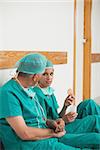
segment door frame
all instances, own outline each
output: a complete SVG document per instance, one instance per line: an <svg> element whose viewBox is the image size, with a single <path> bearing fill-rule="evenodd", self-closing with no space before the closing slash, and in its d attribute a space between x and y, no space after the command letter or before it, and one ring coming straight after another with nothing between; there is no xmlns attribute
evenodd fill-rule
<svg viewBox="0 0 100 150"><path fill-rule="evenodd" d="M86 99L90 98L91 96L91 14L92 4L92 0L84 0L84 36L83 51L83 100Z"/></svg>

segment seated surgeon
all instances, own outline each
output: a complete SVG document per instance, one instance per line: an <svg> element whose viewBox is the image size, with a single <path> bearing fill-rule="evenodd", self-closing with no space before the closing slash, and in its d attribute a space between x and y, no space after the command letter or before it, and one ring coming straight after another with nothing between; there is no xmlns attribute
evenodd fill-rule
<svg viewBox="0 0 100 150"><path fill-rule="evenodd" d="M78 117L76 112L71 112L67 114L65 114L66 110L67 109L69 105L71 105L75 103L75 99L72 93L65 99L64 105L60 113L58 114L57 110L58 106L56 98L54 94L54 91L51 85L53 78L54 74L54 70L53 65L51 61L47 61L47 65L45 71L42 75L42 76L38 83L37 87L34 87L34 91L36 92L38 99L41 105L44 110L45 114L48 119L58 119L56 118L62 117L66 124L65 129L66 129L66 133L64 137L59 138L59 141L72 146L83 148L87 147L88 148L93 148L98 149L100 145L100 106L96 104L93 100L89 99L84 101L78 105L78 111L77 109L78 115ZM53 120L52 122L52 127L53 125Z"/></svg>
<svg viewBox="0 0 100 150"><path fill-rule="evenodd" d="M47 61L46 57L40 54L36 53L32 54L29 54L24 57L18 62L17 75L6 83L0 88L0 137L4 146L5 150L58 150L80 150L80 148L75 148L71 146L66 145L61 142L58 141L58 137L62 137L65 133L64 128L64 123L61 118L54 122L55 130L48 127L48 125L45 114L43 110L43 109L39 103L37 98L33 90L33 86L35 86L40 79L42 74L45 70L46 65ZM63 127L59 126L61 123Z"/></svg>

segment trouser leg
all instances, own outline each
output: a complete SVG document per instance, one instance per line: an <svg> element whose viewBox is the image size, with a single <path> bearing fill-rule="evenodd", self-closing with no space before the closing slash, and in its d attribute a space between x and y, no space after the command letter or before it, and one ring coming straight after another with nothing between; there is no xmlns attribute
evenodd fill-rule
<svg viewBox="0 0 100 150"><path fill-rule="evenodd" d="M86 133L82 134L67 134L64 136L60 138L59 137L59 141L65 143L63 144L67 144L74 147L84 148L88 148L99 149L100 145L99 146L100 142L100 134L98 133Z"/></svg>
<svg viewBox="0 0 100 150"><path fill-rule="evenodd" d="M77 119L73 122L70 123L65 126L65 130L69 133L86 133L93 132L100 133L100 116L96 115L92 116L93 115L89 116L88 116L82 119Z"/></svg>
<svg viewBox="0 0 100 150"><path fill-rule="evenodd" d="M36 145L33 150L82 150L80 148L76 148L72 146L62 143L64 142L59 142L58 139L54 138L49 138L51 139L46 139L39 141Z"/></svg>
<svg viewBox="0 0 100 150"><path fill-rule="evenodd" d="M100 105L97 104L97 102L96 104L94 100L90 99L86 100L85 100L80 103L77 108L78 115L77 118L80 118L78 119L85 117L89 115L100 115Z"/></svg>

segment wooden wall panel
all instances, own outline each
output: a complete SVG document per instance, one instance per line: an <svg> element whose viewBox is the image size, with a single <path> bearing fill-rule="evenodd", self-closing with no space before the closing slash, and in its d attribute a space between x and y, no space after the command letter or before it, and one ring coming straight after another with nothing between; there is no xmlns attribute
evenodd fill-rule
<svg viewBox="0 0 100 150"><path fill-rule="evenodd" d="M91 12L92 4L92 0L84 0L84 38L86 41L83 46L83 99L87 99L90 98L91 94Z"/></svg>
<svg viewBox="0 0 100 150"><path fill-rule="evenodd" d="M91 56L91 62L94 63L100 62L100 53L92 53Z"/></svg>
<svg viewBox="0 0 100 150"><path fill-rule="evenodd" d="M14 67L15 63L21 58L25 55L29 53L37 53L36 51L0 51L0 69L3 69L10 68ZM67 62L67 52L51 52L41 51L43 52L38 51L39 54L40 53L44 55L50 60L54 63L52 64L66 64Z"/></svg>
<svg viewBox="0 0 100 150"><path fill-rule="evenodd" d="M74 0L74 44L73 57L73 78L74 76L73 83L73 91L75 96L76 94L76 12L77 0Z"/></svg>

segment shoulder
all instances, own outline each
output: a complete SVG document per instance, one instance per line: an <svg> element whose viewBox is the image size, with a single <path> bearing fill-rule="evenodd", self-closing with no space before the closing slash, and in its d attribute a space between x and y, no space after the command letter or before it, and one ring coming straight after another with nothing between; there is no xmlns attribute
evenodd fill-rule
<svg viewBox="0 0 100 150"><path fill-rule="evenodd" d="M8 91L12 89L12 80L10 80L1 87L0 88L0 92L3 91L1 92L5 91Z"/></svg>
<svg viewBox="0 0 100 150"><path fill-rule="evenodd" d="M5 97L9 95L9 96L14 95L16 95L17 90L19 93L20 89L20 88L16 82L17 81L15 81L11 79L12 80L10 80L6 83L0 88L0 97L3 97L1 96Z"/></svg>
<svg viewBox="0 0 100 150"><path fill-rule="evenodd" d="M42 92L42 90L38 87L34 87L33 90L37 95L40 95Z"/></svg>
<svg viewBox="0 0 100 150"><path fill-rule="evenodd" d="M40 88L36 86L32 88L34 89L32 90L36 91L40 89Z"/></svg>

